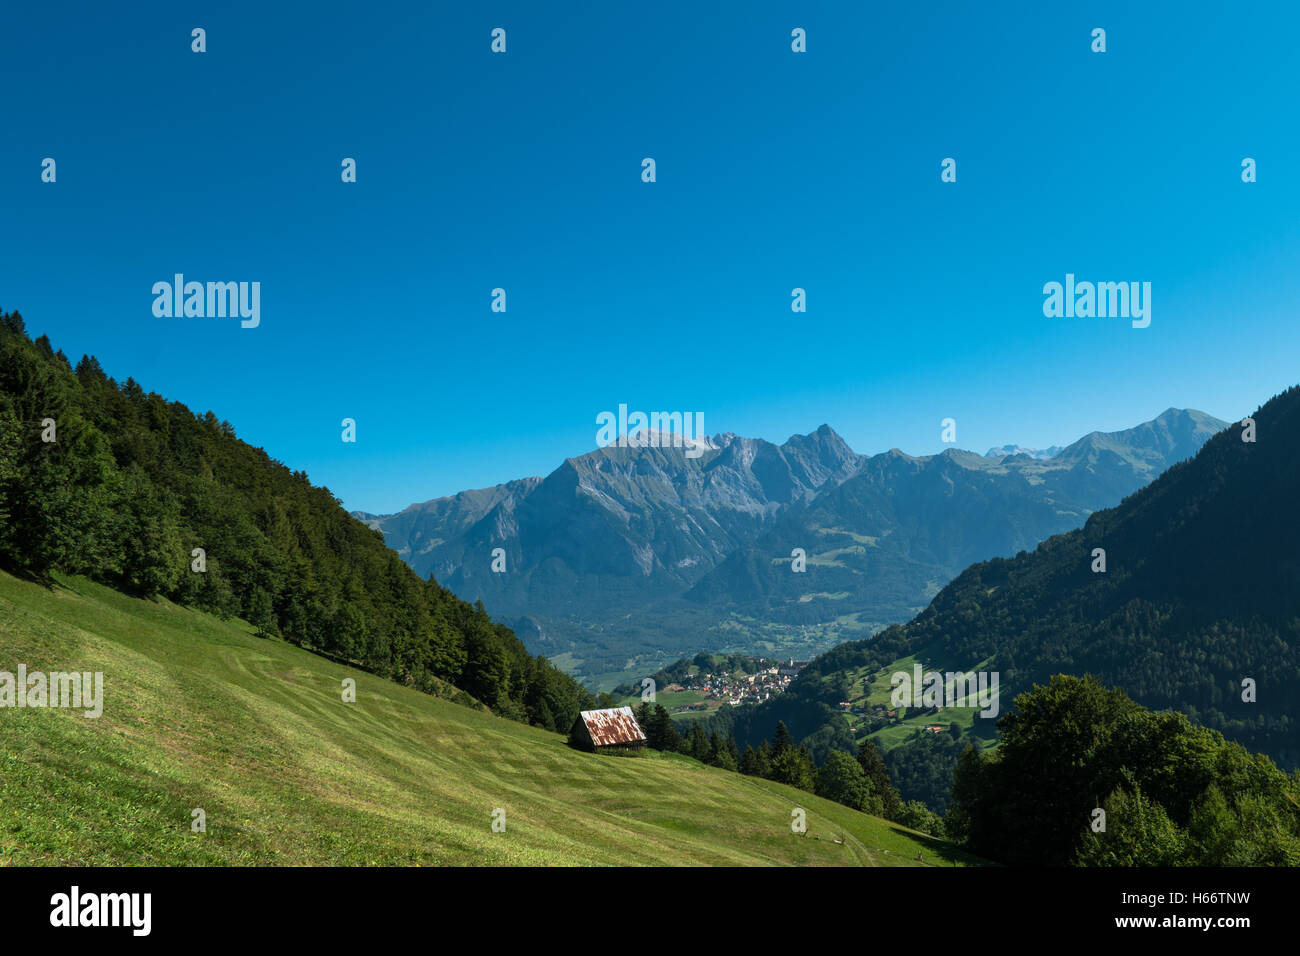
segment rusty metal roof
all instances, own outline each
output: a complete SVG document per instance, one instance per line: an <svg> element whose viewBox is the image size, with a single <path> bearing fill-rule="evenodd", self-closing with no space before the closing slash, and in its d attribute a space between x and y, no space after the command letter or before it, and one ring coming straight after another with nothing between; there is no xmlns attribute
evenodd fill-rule
<svg viewBox="0 0 1300 956"><path fill-rule="evenodd" d="M581 711L580 716L586 726L595 746L605 746L641 742L647 739L638 724L630 707Z"/></svg>

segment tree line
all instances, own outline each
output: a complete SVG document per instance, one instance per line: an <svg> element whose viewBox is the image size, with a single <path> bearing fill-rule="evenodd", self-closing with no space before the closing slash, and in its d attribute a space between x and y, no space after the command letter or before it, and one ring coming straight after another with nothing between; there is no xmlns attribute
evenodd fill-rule
<svg viewBox="0 0 1300 956"><path fill-rule="evenodd" d="M961 754L952 779L950 805L944 820L947 835L978 855L1010 865L1147 866L1300 866L1300 772L1285 774L1265 755L1253 754L1216 731L1195 725L1181 712L1153 712L1092 677L1059 676L1016 697L1014 710L1000 718L1001 739L996 751L982 754L969 747Z"/></svg>
<svg viewBox="0 0 1300 956"><path fill-rule="evenodd" d="M1013 707L998 720L999 746L986 752L978 738L962 735L955 726L940 734L921 733L883 758L868 738L852 753L833 749L818 769L806 745L797 745L782 721L773 739L743 750L739 771L786 783L851 807L954 842L984 859L1020 866L1300 866L1300 770L1286 774L1267 755L1257 754L1174 711L1152 711L1093 677L1058 676L1015 697ZM926 799L904 799L899 787L911 790ZM705 736L698 722L691 733Z"/></svg>

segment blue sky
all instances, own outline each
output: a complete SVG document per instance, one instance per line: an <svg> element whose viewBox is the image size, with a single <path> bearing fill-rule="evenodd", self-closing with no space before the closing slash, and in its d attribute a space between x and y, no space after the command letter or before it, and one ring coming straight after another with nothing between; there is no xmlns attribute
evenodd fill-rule
<svg viewBox="0 0 1300 956"><path fill-rule="evenodd" d="M941 418L956 418L960 447L1064 444L1091 430L1126 428L1175 405L1237 418L1300 378L1300 195L1296 5L958 3L917 5L799 4L370 4L264 4L6 5L1 15L0 302L74 358L95 353L109 373L233 422L240 436L334 491L348 507L383 512L454 491L540 473L595 446L596 415L626 402L632 409L702 411L706 429L781 440L829 422L859 451L939 452ZM156 319L151 286L179 272L196 281L261 281L261 326L242 330L235 319ZM1085 280L1152 282L1152 323L1044 317L1042 286L1070 272ZM358 160L358 182L340 182L342 157ZM492 28L507 29L507 53L489 52ZM1258 183L1241 183L1242 158L1258 160ZM807 289L808 313L790 312L792 288ZM940 183L942 158L957 159L957 183ZM508 312L489 311L492 288L507 289ZM792 28L807 30L808 53L790 52ZM1107 53L1090 52L1092 28L1107 29ZM190 52L194 26L206 28L208 53ZM658 182L640 182L642 158L656 158ZM42 158L57 160L57 183L40 182ZM342 418L357 420L358 442L340 441Z"/></svg>

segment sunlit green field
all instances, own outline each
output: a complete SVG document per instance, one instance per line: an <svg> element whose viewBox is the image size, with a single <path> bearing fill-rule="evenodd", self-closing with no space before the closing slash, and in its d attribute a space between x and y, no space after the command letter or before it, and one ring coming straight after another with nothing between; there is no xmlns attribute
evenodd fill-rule
<svg viewBox="0 0 1300 956"><path fill-rule="evenodd" d="M0 864L180 865L317 864L372 865L576 864L759 865L786 864L925 865L974 862L945 843L779 784L713 769L674 754L627 758L586 754L567 748L562 737L407 689L284 644L256 638L247 627L172 605L136 600L75 577L51 589L0 573L0 671L102 671L105 676L105 711L97 720L69 710L0 708ZM342 680L356 678L357 702L342 701ZM806 810L807 834L791 831L794 809ZM206 814L206 833L190 830L195 808ZM493 811L504 810L505 832L492 831Z"/></svg>

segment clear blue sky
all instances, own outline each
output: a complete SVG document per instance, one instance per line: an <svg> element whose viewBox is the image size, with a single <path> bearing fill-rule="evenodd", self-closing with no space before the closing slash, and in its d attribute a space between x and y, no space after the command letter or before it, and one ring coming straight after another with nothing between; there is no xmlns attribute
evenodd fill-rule
<svg viewBox="0 0 1300 956"><path fill-rule="evenodd" d="M960 447L1063 444L1091 430L1129 427L1175 405L1237 418L1300 377L1300 138L1297 4L967 3L889 4L654 3L312 4L6 4L0 15L0 301L73 358L95 353L109 373L232 421L241 437L332 489L348 507L383 512L453 491L541 473L594 446L598 412L617 409L703 411L706 429L780 440L830 422L858 451L941 451L939 420L955 417ZM155 319L151 286L178 271L197 281L261 281L261 327L247 331L230 319ZM1070 272L1085 280L1152 282L1153 323L1044 317L1042 286ZM793 287L808 289L807 315L789 311ZM357 158L358 183L340 182L341 158ZM940 183L940 160L957 159L958 183ZM490 30L506 28L508 53L490 53ZM508 313L489 311L491 289L507 289ZM189 51L194 26L207 29L208 53ZM790 52L792 28L807 29L808 53ZM339 440L344 416L358 420L358 443ZM1241 183L1240 161L1256 158L1259 182ZM640 161L655 157L659 182L642 184ZM40 182L41 159L57 159L57 183ZM1107 29L1107 53L1090 52L1092 28Z"/></svg>

